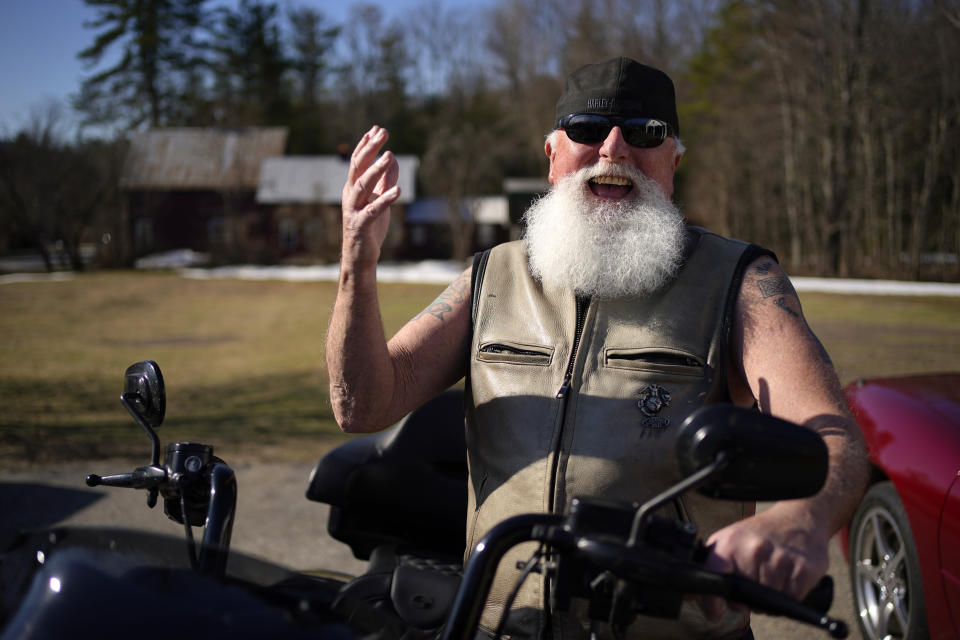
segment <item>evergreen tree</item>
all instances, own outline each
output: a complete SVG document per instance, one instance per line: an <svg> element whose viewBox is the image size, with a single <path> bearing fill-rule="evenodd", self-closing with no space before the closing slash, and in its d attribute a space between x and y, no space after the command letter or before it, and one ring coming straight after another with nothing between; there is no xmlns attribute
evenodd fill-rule
<svg viewBox="0 0 960 640"><path fill-rule="evenodd" d="M324 80L324 76L331 67L330 56L335 41L340 31L340 26L330 26L322 12L306 7L290 10L289 19L292 36L292 54L290 64L298 79L300 102L304 108L311 109L316 102Z"/></svg>
<svg viewBox="0 0 960 640"><path fill-rule="evenodd" d="M290 10L288 15L291 34L291 51L290 60L291 74L295 83L296 98L293 107L293 115L290 122L289 153L296 154L328 153L333 151L338 141L330 130L329 117L321 102L326 77L333 67L332 54L334 44L340 32L340 27L329 24L322 12L306 7Z"/></svg>
<svg viewBox="0 0 960 640"><path fill-rule="evenodd" d="M77 55L92 68L99 65L109 51L118 46L121 54L117 63L83 80L79 94L73 97L74 106L83 113L88 124L116 124L133 127L146 123L154 127L167 124L180 109L178 105L184 77L197 62L199 46L195 38L204 16L203 6L207 0L83 0L87 5L97 10L97 18L84 26L98 30L94 42Z"/></svg>
<svg viewBox="0 0 960 640"><path fill-rule="evenodd" d="M286 83L290 63L285 54L278 19L278 4L256 0L241 0L236 10L222 6L218 11L219 17L214 28L215 42L214 48L217 91L221 108L221 124L237 126L286 124L290 111L290 90Z"/></svg>

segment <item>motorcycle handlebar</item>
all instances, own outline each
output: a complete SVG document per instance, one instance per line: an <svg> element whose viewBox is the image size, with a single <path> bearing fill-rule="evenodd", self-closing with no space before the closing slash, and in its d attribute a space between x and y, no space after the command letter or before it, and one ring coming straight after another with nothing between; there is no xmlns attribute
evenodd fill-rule
<svg viewBox="0 0 960 640"><path fill-rule="evenodd" d="M712 572L691 561L674 559L656 550L588 536L579 536L564 525L564 516L545 514L527 514L513 517L498 524L479 541L467 563L461 586L454 601L441 640L472 640L497 567L504 554L511 548L523 542L534 540L550 544L561 553L572 553L599 569L606 570L627 581L642 584L657 584L675 588L686 593L715 595L744 604L752 609L770 614L783 616L821 628L835 638L847 638L849 631L845 622L824 615L832 599L832 579L826 577L803 603L742 576Z"/></svg>
<svg viewBox="0 0 960 640"><path fill-rule="evenodd" d="M574 543L577 554L593 565L611 572L623 579L639 583L656 584L683 592L714 595L743 604L756 611L790 618L823 629L836 638L847 638L849 630L845 622L825 616L832 600L833 580L826 575L810 595L801 603L782 593L745 577L734 574L722 574L707 570L695 563L677 560L643 547L632 547L614 542L597 540L589 537L580 537Z"/></svg>
<svg viewBox="0 0 960 640"><path fill-rule="evenodd" d="M89 474L86 478L86 484L91 487L108 486L149 490L148 506L153 507L156 503L158 491L172 491L170 495L164 493L165 498L172 496L178 507L177 513L169 517L185 524L189 546L193 550L190 532L190 505L199 500L204 510L202 516L206 526L196 567L202 572L222 578L225 574L237 497L236 479L233 470L219 459L212 456L209 462L195 469L189 469L190 462L185 463L186 468L204 479L200 484L202 498L185 495L184 474L151 465L136 468L133 472L101 476L96 474Z"/></svg>
<svg viewBox="0 0 960 640"><path fill-rule="evenodd" d="M829 601L822 611L823 602L816 601L823 599L822 593L829 593L832 601L833 583L832 577L824 576L808 597L801 602L796 601L781 593L744 577L732 574L723 576L727 588L726 597L745 604L754 610L775 615L780 615L818 627L826 631L834 638L847 638L850 630L844 621L828 617L825 610L829 608Z"/></svg>
<svg viewBox="0 0 960 640"><path fill-rule="evenodd" d="M525 514L512 517L499 523L486 533L475 547L466 565L460 587L448 616L448 620L440 640L472 640L479 624L481 614L497 567L504 554L511 548L523 542L545 536L548 529L557 527L564 522L563 516L546 514Z"/></svg>

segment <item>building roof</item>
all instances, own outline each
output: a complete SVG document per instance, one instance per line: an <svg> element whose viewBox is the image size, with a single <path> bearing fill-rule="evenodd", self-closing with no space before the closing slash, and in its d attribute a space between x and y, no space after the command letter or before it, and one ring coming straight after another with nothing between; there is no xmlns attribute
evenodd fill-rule
<svg viewBox="0 0 960 640"><path fill-rule="evenodd" d="M506 196L485 196L483 197L468 197L460 200L460 213L463 220L468 220L472 214L474 222L481 224L509 225L508 202ZM447 200L443 198L427 198L417 200L410 205L405 214L405 221L409 224L433 224L444 223L448 221Z"/></svg>
<svg viewBox="0 0 960 640"><path fill-rule="evenodd" d="M316 204L339 204L350 161L337 156L286 156L267 158L262 165L256 199L258 203L270 204L291 203ZM397 156L399 168L398 184L401 190L399 203L408 204L416 198L416 175L420 161L414 156Z"/></svg>
<svg viewBox="0 0 960 640"><path fill-rule="evenodd" d="M120 184L122 189L165 190L253 190L257 188L261 165L265 158L283 154L287 136L286 127L265 128L220 129L214 128L182 128L156 129L132 134Z"/></svg>
<svg viewBox="0 0 960 640"><path fill-rule="evenodd" d="M532 194L545 193L550 189L550 184L546 178L505 178L502 183L504 192L509 194L518 193L528 193Z"/></svg>

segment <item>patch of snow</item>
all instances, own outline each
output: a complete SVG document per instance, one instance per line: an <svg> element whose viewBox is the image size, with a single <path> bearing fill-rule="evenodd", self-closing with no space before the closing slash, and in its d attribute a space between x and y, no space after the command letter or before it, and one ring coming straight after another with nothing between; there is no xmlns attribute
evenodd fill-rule
<svg viewBox="0 0 960 640"><path fill-rule="evenodd" d="M819 292L845 294L874 295L960 296L960 284L946 283L879 280L797 277L791 279L796 289L802 292ZM311 266L280 266L270 267L250 265L220 267L208 269L181 269L180 274L187 278L202 279L234 278L248 280L278 280L304 282L319 281L337 281L339 277L339 264ZM414 263L382 263L378 265L377 277L379 282L399 282L433 284L448 284L457 278L464 269L464 265L451 261L430 260Z"/></svg>
<svg viewBox="0 0 960 640"><path fill-rule="evenodd" d="M144 257L136 262L137 269L176 269L184 278L199 279L236 279L262 281L273 280L300 282L336 282L339 278L339 264L307 266L269 266L247 265L198 268L209 261L209 255L187 249L183 249ZM801 277L791 279L797 291L860 295L934 296L960 297L960 284L952 283ZM463 272L465 264L452 261L428 260L414 263L380 263L377 272L378 281L429 284L449 284ZM0 276L0 284L22 282L69 280L75 276L71 271L50 273L17 273Z"/></svg>
<svg viewBox="0 0 960 640"><path fill-rule="evenodd" d="M201 266L209 263L210 259L209 254L199 252L189 249L179 249L150 255L137 259L134 264L136 269L152 270L173 269Z"/></svg>
<svg viewBox="0 0 960 640"><path fill-rule="evenodd" d="M282 266L274 267L266 266L242 265L202 269L181 269L180 274L185 277L195 279L207 279L230 278L249 280L279 280L299 282L326 281L339 281L339 265L295 266ZM415 263L382 263L378 265L377 278L379 282L398 282L432 284L448 284L457 278L464 269L463 265L450 261L429 260Z"/></svg>
<svg viewBox="0 0 960 640"><path fill-rule="evenodd" d="M894 281L890 280L842 279L828 278L798 277L791 279L795 287L799 291L865 295L939 296L960 296L960 284L950 283Z"/></svg>

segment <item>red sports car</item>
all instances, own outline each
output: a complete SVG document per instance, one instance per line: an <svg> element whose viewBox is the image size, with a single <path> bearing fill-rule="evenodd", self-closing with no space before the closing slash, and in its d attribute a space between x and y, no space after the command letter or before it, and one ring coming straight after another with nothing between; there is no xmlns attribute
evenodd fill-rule
<svg viewBox="0 0 960 640"><path fill-rule="evenodd" d="M872 466L871 484L845 534L854 602L863 636L870 640L956 640L960 639L960 373L861 380L844 388L852 411L865 437Z"/></svg>

